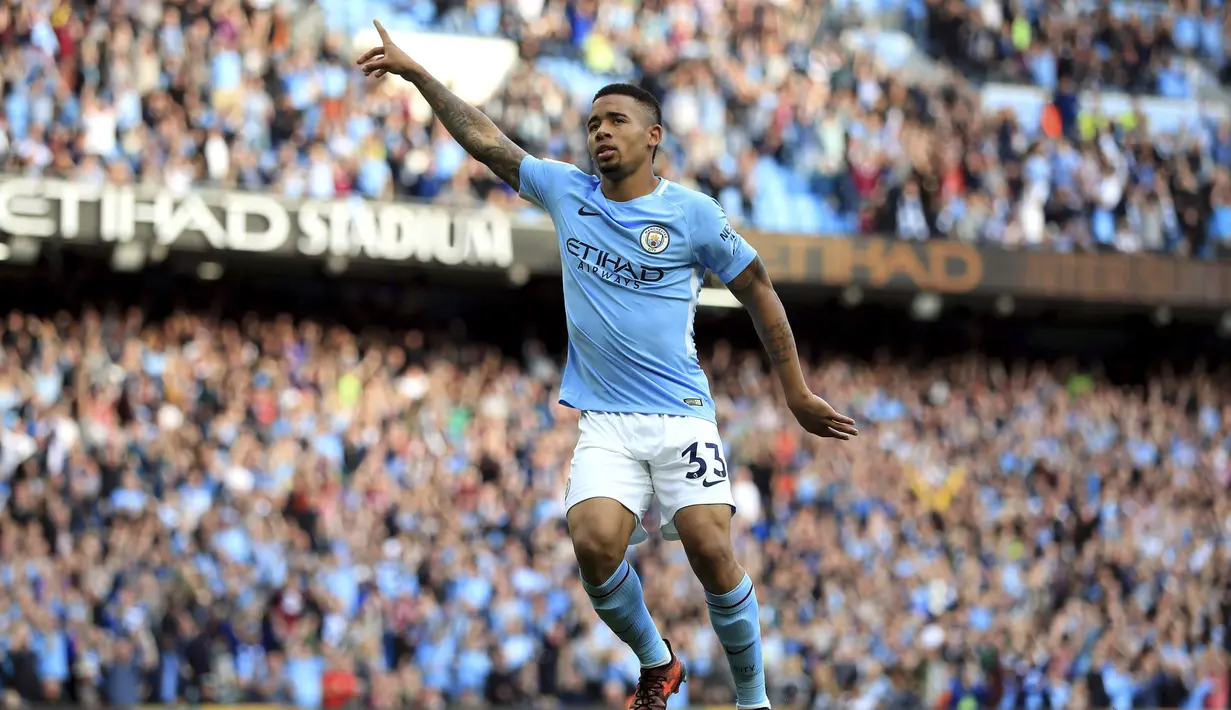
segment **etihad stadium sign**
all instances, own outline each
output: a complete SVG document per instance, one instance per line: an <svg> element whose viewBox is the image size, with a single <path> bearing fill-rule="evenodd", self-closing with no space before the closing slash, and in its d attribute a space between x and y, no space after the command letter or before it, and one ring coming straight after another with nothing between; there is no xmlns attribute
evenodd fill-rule
<svg viewBox="0 0 1231 710"><path fill-rule="evenodd" d="M507 214L497 210L460 210L395 202L376 202L355 198L335 200L291 200L264 193L200 190L180 194L170 190L23 178L0 179L0 232L16 236L79 242L119 244L140 241L171 248L314 257L343 257L388 262L415 262L448 266L506 267L513 263L512 228Z"/></svg>

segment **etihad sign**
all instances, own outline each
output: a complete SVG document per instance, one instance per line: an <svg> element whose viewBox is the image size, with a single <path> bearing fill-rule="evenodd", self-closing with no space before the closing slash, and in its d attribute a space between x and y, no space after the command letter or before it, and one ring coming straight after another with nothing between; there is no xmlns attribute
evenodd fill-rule
<svg viewBox="0 0 1231 710"><path fill-rule="evenodd" d="M127 186L95 185L64 181L18 178L0 181L0 232L35 238L121 243L142 239L166 246L264 254L297 254L305 256L336 256L394 262L416 261L451 266L507 267L513 263L512 234L508 216L497 210L468 211L392 202L376 202L355 198L336 200L288 200L270 194L214 191L197 191L185 194Z"/></svg>

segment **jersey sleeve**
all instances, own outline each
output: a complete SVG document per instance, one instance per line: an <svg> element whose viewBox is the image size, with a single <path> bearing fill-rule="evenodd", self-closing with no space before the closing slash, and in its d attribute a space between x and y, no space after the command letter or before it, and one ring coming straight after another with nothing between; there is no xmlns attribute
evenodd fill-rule
<svg viewBox="0 0 1231 710"><path fill-rule="evenodd" d="M521 197L550 212L551 208L557 197L564 189L572 172L581 172L573 165L549 159L542 159L527 155L521 162L519 170L520 187L519 192Z"/></svg>
<svg viewBox="0 0 1231 710"><path fill-rule="evenodd" d="M716 201L710 200L697 209L690 232L691 241L697 262L718 276L724 284L733 280L756 258L757 252L732 226L720 205Z"/></svg>

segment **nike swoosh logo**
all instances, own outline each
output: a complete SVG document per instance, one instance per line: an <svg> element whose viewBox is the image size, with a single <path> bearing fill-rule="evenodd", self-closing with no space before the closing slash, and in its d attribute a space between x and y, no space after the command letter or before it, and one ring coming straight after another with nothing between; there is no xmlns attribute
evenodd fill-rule
<svg viewBox="0 0 1231 710"><path fill-rule="evenodd" d="M724 651L729 655L737 655L747 650L756 644L755 640L744 647L736 651L733 651L728 648L724 646Z"/></svg>
<svg viewBox="0 0 1231 710"><path fill-rule="evenodd" d="M579 207L578 214L581 216L602 216L601 212L593 211L588 211L586 206Z"/></svg>
<svg viewBox="0 0 1231 710"><path fill-rule="evenodd" d="M702 485L707 488L722 483L724 479L720 479L711 481L709 480L703 481Z"/></svg>

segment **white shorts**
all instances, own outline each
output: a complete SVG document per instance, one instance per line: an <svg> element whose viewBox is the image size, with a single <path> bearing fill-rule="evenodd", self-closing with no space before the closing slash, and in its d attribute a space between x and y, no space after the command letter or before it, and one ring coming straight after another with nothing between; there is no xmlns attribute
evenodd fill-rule
<svg viewBox="0 0 1231 710"><path fill-rule="evenodd" d="M673 519L680 509L695 505L723 504L735 509L724 451L716 424L708 420L684 416L583 412L579 420L580 437L575 449L565 493L566 511L582 501L594 498L610 498L619 502L634 514L639 522L630 542L637 545L649 536L641 522L655 498L659 504L661 533L664 539L679 540Z"/></svg>

